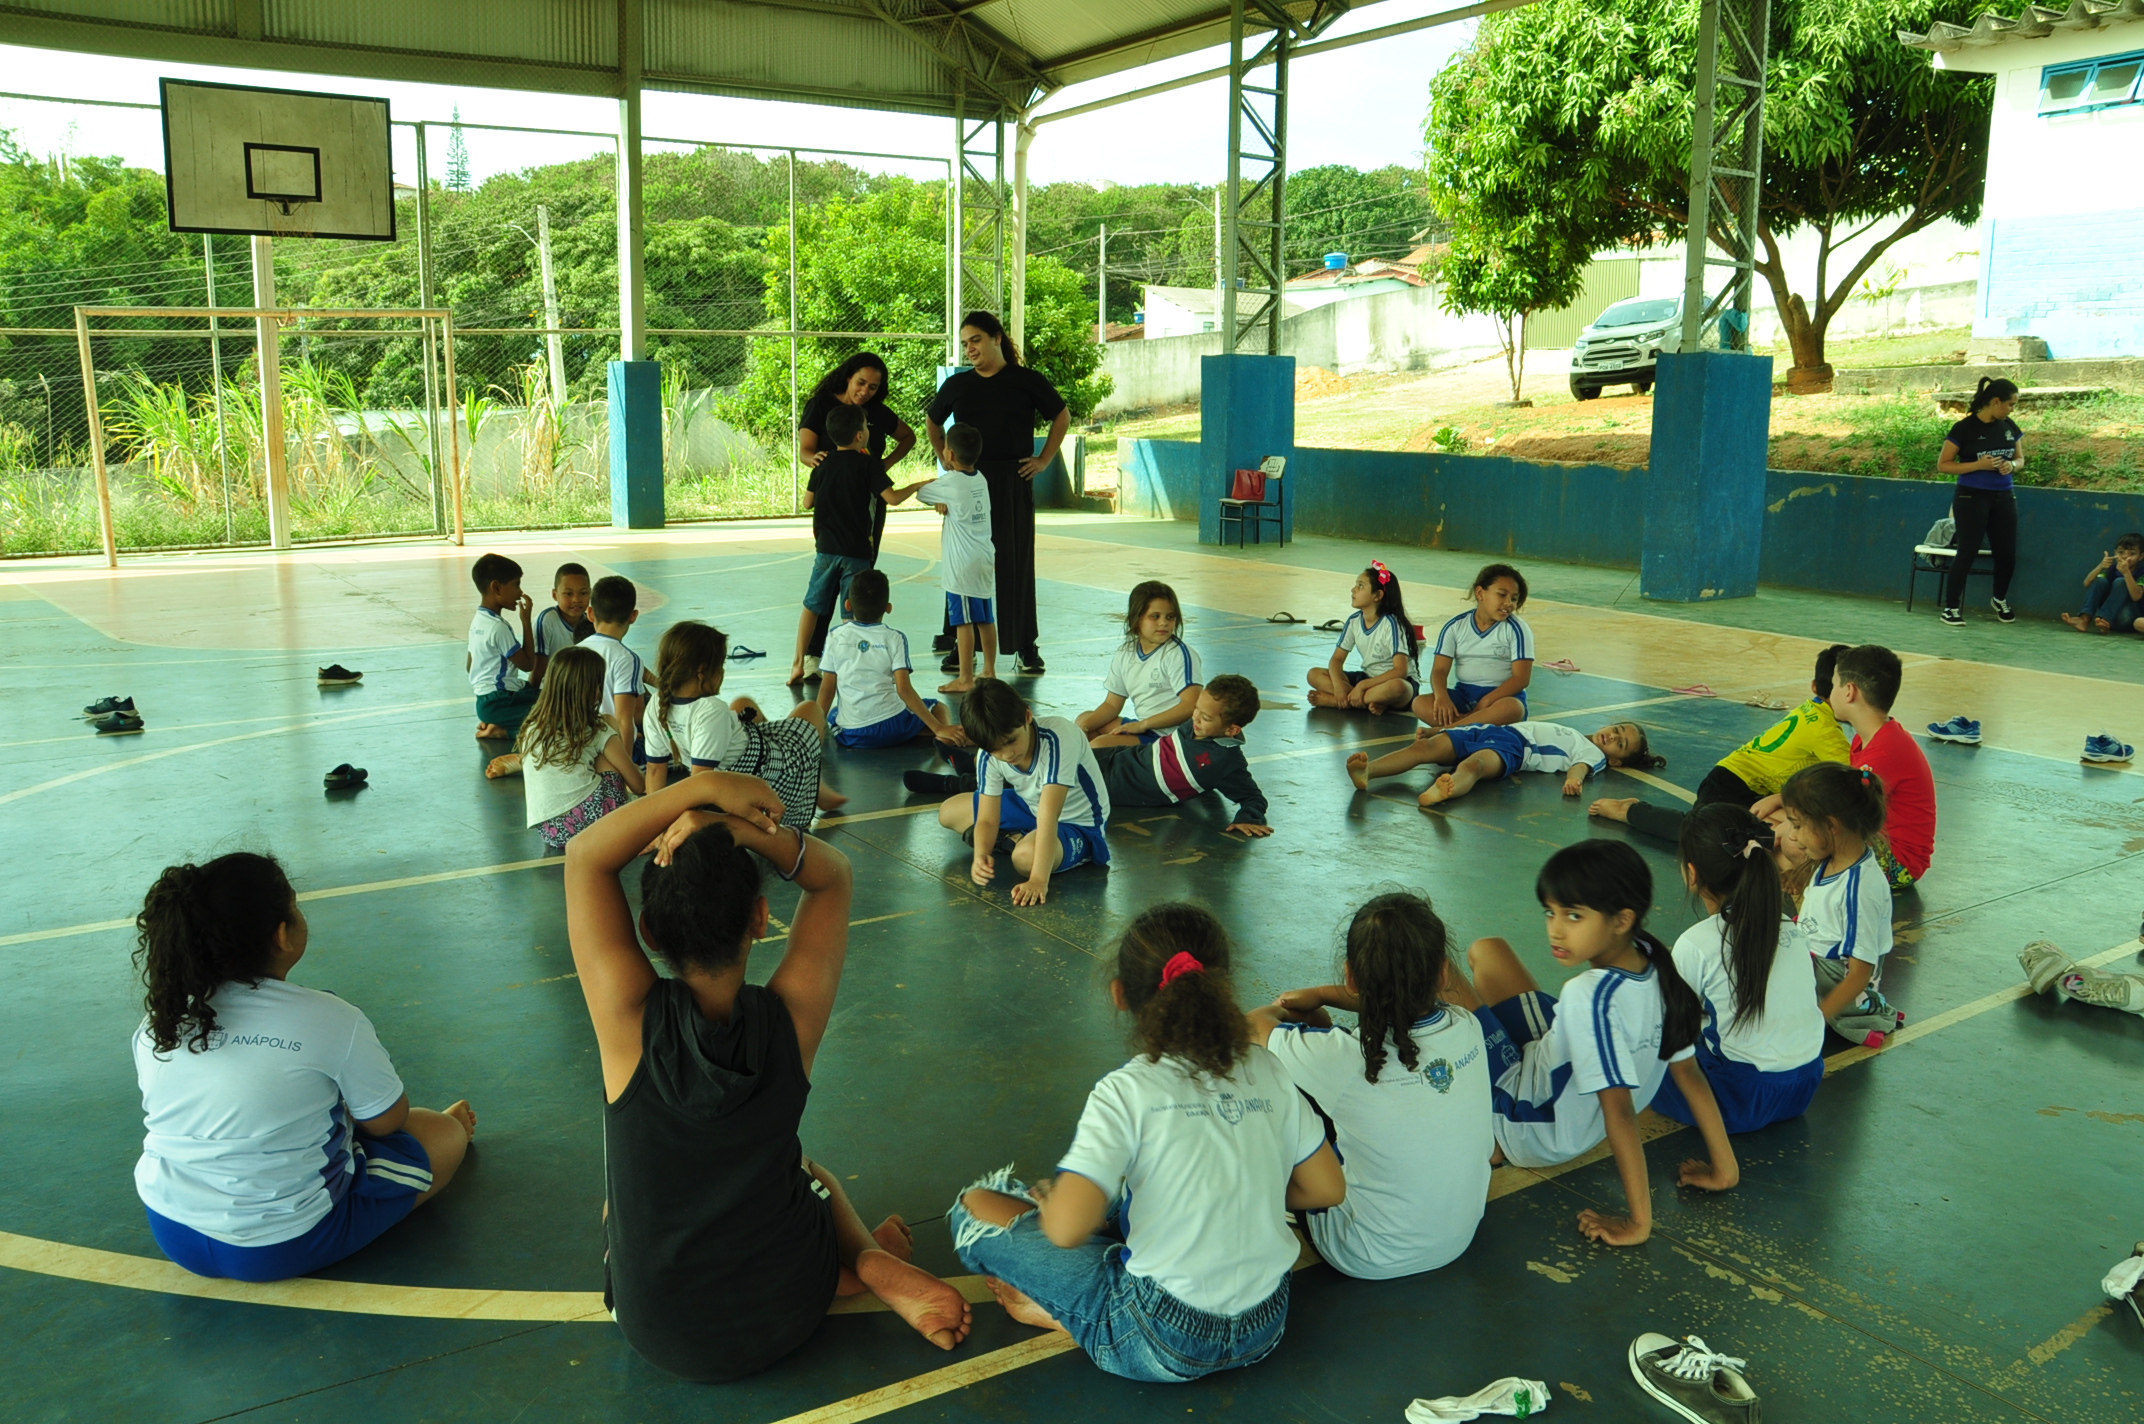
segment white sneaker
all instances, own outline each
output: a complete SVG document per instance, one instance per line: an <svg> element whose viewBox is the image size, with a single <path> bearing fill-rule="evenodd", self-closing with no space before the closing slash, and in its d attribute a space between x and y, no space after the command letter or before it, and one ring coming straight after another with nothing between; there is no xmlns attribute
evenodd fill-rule
<svg viewBox="0 0 2144 1424"><path fill-rule="evenodd" d="M1631 1373L1645 1391L1693 1424L1760 1424L1760 1401L1741 1373L1745 1360L1714 1353L1695 1335L1679 1342L1649 1331L1632 1342L1628 1356Z"/></svg>
<svg viewBox="0 0 2144 1424"><path fill-rule="evenodd" d="M2019 952L2019 962L2027 975L2028 981L2034 993L2046 993L2061 975L2076 967L2070 956L2051 943L2043 940L2032 942Z"/></svg>
<svg viewBox="0 0 2144 1424"><path fill-rule="evenodd" d="M803 675L805 679L817 678L821 676L821 663L819 658L807 655L803 660Z"/></svg>
<svg viewBox="0 0 2144 1424"><path fill-rule="evenodd" d="M2074 964L2056 980L2055 988L2059 997L2144 1016L2144 976L2110 972Z"/></svg>

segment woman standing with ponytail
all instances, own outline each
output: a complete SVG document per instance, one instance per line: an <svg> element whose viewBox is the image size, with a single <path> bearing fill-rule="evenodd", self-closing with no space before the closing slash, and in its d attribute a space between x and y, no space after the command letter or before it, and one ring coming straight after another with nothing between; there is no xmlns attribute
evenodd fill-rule
<svg viewBox="0 0 2144 1424"><path fill-rule="evenodd" d="M465 1100L439 1111L413 1107L367 1016L334 995L287 982L308 947L308 925L280 863L269 856L234 852L201 865L170 866L151 888L137 921L146 1017L133 1042L146 1122L145 1146L134 1177L157 1244L174 1262L202 1276L254 1281L280 1280L321 1270L361 1249L447 1186L473 1139L476 1117Z"/></svg>
<svg viewBox="0 0 2144 1424"><path fill-rule="evenodd" d="M1814 967L1800 929L1787 917L1771 828L1743 808L1717 802L1694 811L1684 822L1679 846L1685 884L1710 916L1680 935L1672 950L1675 967L1699 998L1703 1020L1696 1055L1728 1133L1749 1132L1805 1113L1823 1079L1824 1018L1816 1002ZM1698 1120L1672 1075L1661 1087L1651 1106L1664 1115L1690 1126Z"/></svg>
<svg viewBox="0 0 2144 1424"><path fill-rule="evenodd" d="M2018 398L2018 387L2008 379L1982 377L1971 400L1970 413L1953 425L1946 437L1938 462L1939 472L1958 477L1952 509L1956 552L1945 582L1940 618L1947 626L1963 626L1962 601L1971 570L1984 539L1993 556L1993 610L2001 622L2013 622L2016 616L2007 598L2016 563L2018 516L2012 476L2023 465L2022 430L2010 417Z"/></svg>
<svg viewBox="0 0 2144 1424"><path fill-rule="evenodd" d="M1220 923L1204 909L1180 903L1155 906L1134 919L1120 944L1111 1000L1134 1017L1135 1057L1095 1085L1056 1174L1025 1187L1002 1168L963 1193L949 1213L957 1251L1019 1322L1067 1331L1104 1371L1141 1382L1181 1382L1260 1361L1274 1350L1284 1330L1296 1243L1282 1212L1336 1206L1346 1197L1344 1176L1321 1123L1273 1055L1256 1045L1228 984L1229 943Z"/></svg>

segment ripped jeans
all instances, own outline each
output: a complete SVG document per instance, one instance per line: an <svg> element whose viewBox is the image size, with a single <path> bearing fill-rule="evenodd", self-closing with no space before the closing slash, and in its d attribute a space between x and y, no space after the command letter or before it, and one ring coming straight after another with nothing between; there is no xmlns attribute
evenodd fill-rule
<svg viewBox="0 0 2144 1424"><path fill-rule="evenodd" d="M957 1253L969 1269L1001 1279L1028 1296L1067 1330L1098 1367L1121 1378L1158 1383L1187 1382L1220 1371L1255 1364L1273 1352L1285 1328L1290 1282L1285 1274L1268 1299L1237 1317L1218 1316L1186 1305L1157 1284L1127 1271L1128 1248L1117 1233L1114 1217L1102 1233L1071 1249L1057 1247L1041 1230L1039 1211L1030 1210L1004 1228L977 1219L957 1197L948 1215ZM1025 1197L1026 1185L1011 1178L1009 1166L978 1181L966 1190L984 1189Z"/></svg>

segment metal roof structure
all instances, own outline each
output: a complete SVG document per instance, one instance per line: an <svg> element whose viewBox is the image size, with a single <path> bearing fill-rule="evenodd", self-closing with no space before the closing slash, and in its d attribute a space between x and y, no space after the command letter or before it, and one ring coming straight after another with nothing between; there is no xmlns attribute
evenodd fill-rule
<svg viewBox="0 0 2144 1424"><path fill-rule="evenodd" d="M1983 12L1970 26L1937 21L1924 34L1901 30L1896 33L1904 46L1942 54L1988 47L2014 41L2043 38L2062 32L2082 32L2144 19L2144 0L2071 0L2066 10L2030 4L2014 19Z"/></svg>

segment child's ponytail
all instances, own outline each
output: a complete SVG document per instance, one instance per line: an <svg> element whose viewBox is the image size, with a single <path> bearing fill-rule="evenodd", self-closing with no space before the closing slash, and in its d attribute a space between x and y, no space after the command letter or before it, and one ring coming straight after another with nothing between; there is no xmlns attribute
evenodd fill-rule
<svg viewBox="0 0 2144 1424"><path fill-rule="evenodd" d="M148 1035L156 1052L169 1053L183 1041L195 1052L206 1049L219 1024L210 999L224 984L236 981L256 985L274 965L276 930L293 919L295 894L280 864L271 856L241 852L224 855L202 865L184 864L166 868L149 890L137 919L138 945L133 959L144 984Z"/></svg>
<svg viewBox="0 0 2144 1424"><path fill-rule="evenodd" d="M1406 655L1411 664L1419 660L1419 643L1413 621L1405 608L1403 592L1398 576L1380 561L1374 560L1363 572L1378 600L1378 615L1380 620L1386 617L1396 618L1401 626Z"/></svg>
<svg viewBox="0 0 2144 1424"><path fill-rule="evenodd" d="M1345 956L1360 1001L1359 1030L1366 1082L1377 1083L1386 1063L1388 1036L1397 1051L1402 1065L1411 1072L1419 1068L1419 1050L1411 1026L1437 1010L1449 946L1449 932L1426 899L1412 893L1392 892L1376 896L1356 910L1347 930Z"/></svg>
<svg viewBox="0 0 2144 1424"><path fill-rule="evenodd" d="M666 629L658 645L656 667L657 719L666 737L673 735L669 717L684 687L699 684L702 696L716 692L726 666L728 643L725 633L697 620L681 620Z"/></svg>
<svg viewBox="0 0 2144 1424"><path fill-rule="evenodd" d="M1587 840L1563 848L1550 857L1537 877L1536 892L1540 903L1591 909L1611 918L1627 910L1633 914L1631 931L1635 945L1653 967L1663 1002L1663 1026L1659 1057L1666 1061L1698 1041L1702 1020L1702 1006L1694 990L1682 979L1667 948L1642 929L1652 903L1653 883L1650 869L1636 850L1620 841Z"/></svg>
<svg viewBox="0 0 2144 1424"><path fill-rule="evenodd" d="M1249 1052L1249 1028L1226 979L1231 954L1225 930L1210 912L1188 903L1174 902L1151 907L1132 920L1119 943L1117 977L1126 1008L1134 1015L1136 1045L1149 1060L1174 1056L1215 1077L1228 1077Z"/></svg>
<svg viewBox="0 0 2144 1424"><path fill-rule="evenodd" d="M1679 845L1681 859L1694 873L1698 886L1719 902L1736 1025L1762 1017L1765 1010L1768 980L1778 950L1783 903L1782 881L1773 855L1774 837L1771 828L1741 807L1720 801L1700 808L1684 819Z"/></svg>

